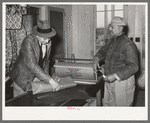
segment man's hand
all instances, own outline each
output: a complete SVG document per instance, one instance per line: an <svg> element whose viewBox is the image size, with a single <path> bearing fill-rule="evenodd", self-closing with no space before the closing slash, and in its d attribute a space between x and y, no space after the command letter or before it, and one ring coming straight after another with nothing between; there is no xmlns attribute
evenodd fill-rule
<svg viewBox="0 0 150 123"><path fill-rule="evenodd" d="M96 56L94 59L93 57L93 69L96 73L97 71L97 67L99 67L99 60Z"/></svg>
<svg viewBox="0 0 150 123"><path fill-rule="evenodd" d="M57 76L55 75L57 74L53 74L52 77L54 80L54 81L59 82L61 79Z"/></svg>
<svg viewBox="0 0 150 123"><path fill-rule="evenodd" d="M104 78L104 81L109 83L113 83L116 79L114 75L115 74L111 74L111 75L106 76L106 78Z"/></svg>
<svg viewBox="0 0 150 123"><path fill-rule="evenodd" d="M101 65L99 70L104 74L105 74L105 70L104 65Z"/></svg>
<svg viewBox="0 0 150 123"><path fill-rule="evenodd" d="M51 80L48 82L52 85L53 91L59 91L61 86L58 82L54 81L54 79L52 77Z"/></svg>

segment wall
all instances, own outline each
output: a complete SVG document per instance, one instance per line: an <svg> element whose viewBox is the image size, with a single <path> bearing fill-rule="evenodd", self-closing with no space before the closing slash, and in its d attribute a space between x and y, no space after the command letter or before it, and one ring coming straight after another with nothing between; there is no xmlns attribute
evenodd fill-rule
<svg viewBox="0 0 150 123"><path fill-rule="evenodd" d="M84 59L91 59L93 57L94 53L94 15L93 11L94 11L93 5L73 5L72 8L72 30L73 34L72 39L72 53L75 54L75 58Z"/></svg>
<svg viewBox="0 0 150 123"><path fill-rule="evenodd" d="M61 8L64 9L64 41L65 57L67 58L71 58L71 54L75 54L75 58L86 59L91 59L94 55L94 17L93 13L94 9L93 5L51 5L51 7Z"/></svg>
<svg viewBox="0 0 150 123"><path fill-rule="evenodd" d="M125 17L127 21L128 27L128 37L131 38L132 36L133 40L137 46L139 53L139 57L140 69L138 73L137 74L137 85L142 88L145 88L145 5L128 5L126 8L126 12ZM137 40L138 38L139 40L139 41Z"/></svg>
<svg viewBox="0 0 150 123"><path fill-rule="evenodd" d="M50 5L50 7L61 8L59 9L64 9L64 23L63 21L64 25L64 44L65 54L65 58L71 58L72 50L72 15L71 10L72 12L72 6L70 5Z"/></svg>

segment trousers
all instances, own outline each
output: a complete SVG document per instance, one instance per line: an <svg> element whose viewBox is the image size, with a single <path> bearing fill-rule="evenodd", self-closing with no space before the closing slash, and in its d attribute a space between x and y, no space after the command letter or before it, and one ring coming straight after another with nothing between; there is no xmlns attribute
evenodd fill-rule
<svg viewBox="0 0 150 123"><path fill-rule="evenodd" d="M104 89L104 93L103 106L132 106L134 98L135 86L135 80L134 76L132 76L128 79L123 81L120 81L116 80L115 82L111 83L109 83L105 82Z"/></svg>

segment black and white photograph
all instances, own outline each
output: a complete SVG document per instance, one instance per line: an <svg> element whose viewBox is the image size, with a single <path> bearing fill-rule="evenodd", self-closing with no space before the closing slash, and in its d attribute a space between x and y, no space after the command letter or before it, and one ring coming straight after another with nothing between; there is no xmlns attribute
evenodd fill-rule
<svg viewBox="0 0 150 123"><path fill-rule="evenodd" d="M148 6L147 2L133 2L129 3L123 2L72 2L26 2L2 2L2 33L3 37L2 54L3 59L2 64L3 77L2 90L2 119L5 120L147 120L148 118L148 66L147 62L148 52Z"/></svg>

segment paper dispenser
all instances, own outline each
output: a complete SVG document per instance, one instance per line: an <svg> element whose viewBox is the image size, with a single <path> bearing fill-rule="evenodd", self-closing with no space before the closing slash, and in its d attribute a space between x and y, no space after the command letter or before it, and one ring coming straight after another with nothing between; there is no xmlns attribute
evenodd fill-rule
<svg viewBox="0 0 150 123"><path fill-rule="evenodd" d="M96 84L97 80L97 74L98 73L94 72L92 65L92 60L90 59L56 59L55 66L54 64L55 70L55 72L56 76L61 77L65 77L70 76L74 82L86 84Z"/></svg>

